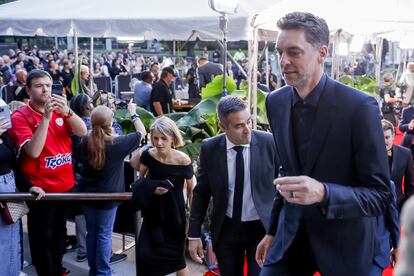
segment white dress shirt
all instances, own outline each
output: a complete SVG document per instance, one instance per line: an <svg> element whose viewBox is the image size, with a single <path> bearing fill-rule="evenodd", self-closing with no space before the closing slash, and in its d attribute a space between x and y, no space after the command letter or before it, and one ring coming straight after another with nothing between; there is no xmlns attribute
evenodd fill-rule
<svg viewBox="0 0 414 276"><path fill-rule="evenodd" d="M245 145L239 145L243 146L244 172L243 200L242 208L241 221L244 222L248 221L259 220L260 218L257 212L253 201L251 188L250 167L250 143ZM237 152L232 148L236 145L231 142L226 135L226 149L227 157L228 179L228 201L226 211L226 216L231 218L233 213L233 201L235 189L236 165L236 158Z"/></svg>

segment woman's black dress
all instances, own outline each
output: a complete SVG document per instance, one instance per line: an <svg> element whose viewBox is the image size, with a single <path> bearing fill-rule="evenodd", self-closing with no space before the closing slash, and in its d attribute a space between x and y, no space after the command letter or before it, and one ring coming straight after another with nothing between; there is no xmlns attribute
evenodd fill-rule
<svg viewBox="0 0 414 276"><path fill-rule="evenodd" d="M182 269L186 266L184 253L185 243L185 205L183 193L183 185L185 179L191 179L193 175L193 168L191 164L185 166L179 165L164 164L157 160L147 150L142 153L141 163L148 167L148 178L155 180L170 180L174 186L169 192L163 195L158 195L152 194L150 202L143 210L143 222L138 243L138 256L137 275L142 276L149 276L166 275Z"/></svg>

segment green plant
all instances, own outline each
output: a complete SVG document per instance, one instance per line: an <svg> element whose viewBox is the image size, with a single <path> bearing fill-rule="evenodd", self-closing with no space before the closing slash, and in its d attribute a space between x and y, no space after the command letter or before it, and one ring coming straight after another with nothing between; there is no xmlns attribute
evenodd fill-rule
<svg viewBox="0 0 414 276"><path fill-rule="evenodd" d="M170 113L165 115L174 121L182 133L185 143L185 145L177 150L183 151L193 159L198 159L201 147L201 143L203 139L216 136L221 132L219 125L219 121L216 112L217 105L220 100L222 91L222 84L223 76L216 76L206 87L202 89L202 101L187 112ZM123 128L124 134L135 130L126 110L117 110L115 116ZM228 93L246 99L247 93L247 82L241 84L241 90L236 90L237 86L233 79L229 77L226 82ZM266 94L259 90L258 93L258 117L259 123L268 124L265 109L265 100ZM140 116L148 132L151 125L156 118L149 112L141 108L137 108L137 112Z"/></svg>
<svg viewBox="0 0 414 276"><path fill-rule="evenodd" d="M78 94L80 90L81 86L81 77L80 68L82 60L80 57L78 60L78 64L73 78L71 83L71 87L72 95L74 95L74 96Z"/></svg>
<svg viewBox="0 0 414 276"><path fill-rule="evenodd" d="M353 77L349 76L343 76L339 78L340 82L357 89L366 93L372 96L379 94L380 90L380 86L379 86L374 78L375 77L367 76L357 76Z"/></svg>

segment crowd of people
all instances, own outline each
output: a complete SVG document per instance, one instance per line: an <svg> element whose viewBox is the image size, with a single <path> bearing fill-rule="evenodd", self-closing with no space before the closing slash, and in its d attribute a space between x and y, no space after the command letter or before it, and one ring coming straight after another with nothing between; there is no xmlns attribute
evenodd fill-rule
<svg viewBox="0 0 414 276"><path fill-rule="evenodd" d="M215 76L223 73L223 65L218 63L220 61L214 51L210 58L207 50L199 57L169 57L147 56L131 52L128 48L123 51L104 53L98 56L91 57L89 52L83 52L79 55L80 69L80 88L75 88L91 97L99 90L115 91L115 80L117 76L131 76L129 83L130 91L134 91L135 98L141 98L140 93L149 94L144 86L152 86L157 84L164 69L173 69L174 79L166 83L175 99L175 90L184 90L188 93L188 97L191 102L196 103L200 100L201 89ZM73 53L66 50L60 51L54 48L49 52L42 52L34 45L32 48L26 47L23 51L10 49L7 54L0 57L0 86L8 86L6 92L8 101L17 100L27 103L29 97L25 89L27 75L32 69L46 70L51 76L56 89L63 90L69 101L74 93L72 86L72 81L74 77L75 57ZM239 49L234 55L234 59L238 64L228 61L225 69L228 76L234 79L238 86L246 78L242 71L247 72L248 63L243 51ZM278 87L277 77L270 72L267 88L266 84L266 71L258 76L260 87L265 92L271 92ZM144 107L158 115L160 113L155 111L150 99L145 101L139 100L140 106ZM109 84L102 88L98 89L95 79L104 77L109 78ZM153 74L152 81L142 76L148 77L148 71ZM148 85L142 85L143 81Z"/></svg>
<svg viewBox="0 0 414 276"><path fill-rule="evenodd" d="M281 70L286 86L268 94L265 104L271 132L253 130L250 109L244 100L236 96L222 97L216 108L222 133L202 142L198 170L194 172L191 159L177 148L183 146L183 139L175 123L163 115L172 111L173 94L171 88L179 70L124 53L107 55L94 68L112 78L139 69L141 80L135 85L135 104L131 98L127 108L136 131L124 136L114 118L114 105L108 97L104 105L97 105L93 91L84 91L67 102L68 90L62 95L52 93L53 82L64 81L58 66L70 76L72 57L56 52L42 61L34 54L29 63L24 52L17 53L14 64L2 65L11 68L3 71L3 81L13 81L13 76L25 85L13 94L27 93L9 120L0 116L0 191L11 192L17 187L22 191L31 191L37 200L29 204L28 224L29 240L33 263L39 275L63 275L62 257L65 252L66 220L70 208L66 203L41 200L49 192L124 192L123 163L125 157L132 154L130 163L140 174L134 185L133 205L143 213L143 222L136 247L138 275L164 275L175 272L180 276L190 275L185 258L186 238L190 257L201 264L205 259L202 238L203 224L208 207L212 208L210 230L213 250L222 276L243 275L244 263L247 262L248 275L314 275L317 271L322 275L380 276L391 260L397 261L400 241L399 213L408 199L414 192L414 173L412 148L414 133L414 113L411 78L414 67L410 62L397 90L393 92L392 75L385 74L381 108L373 97L335 81L324 73L324 62L328 55L329 29L325 20L309 13L292 12L277 21L280 32L276 45ZM86 228L76 233L87 237L85 251L90 269L89 275L112 275L110 261L112 246L111 238L118 202L86 202L80 205ZM0 218L0 252L11 252L11 258L3 258L0 267L0 275L19 275L21 250L18 224L7 225ZM189 68L188 79L197 78L197 87L202 88L216 75L222 74L224 68L203 56L197 60L197 67ZM149 130L150 146L139 148L142 139L147 133L136 111L137 104L151 109L158 117ZM406 133L401 147L394 144L395 127ZM83 72L86 80L97 72L87 73L88 66L84 63ZM400 104L404 107L400 123L396 110ZM277 86L277 80L270 74L270 84ZM24 80L19 72L29 72ZM186 213L186 206L191 210L187 221ZM404 275L404 265L397 272Z"/></svg>

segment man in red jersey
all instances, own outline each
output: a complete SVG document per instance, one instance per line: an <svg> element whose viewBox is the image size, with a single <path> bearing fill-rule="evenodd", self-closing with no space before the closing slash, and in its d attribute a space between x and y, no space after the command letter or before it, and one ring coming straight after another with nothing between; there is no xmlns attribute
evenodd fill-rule
<svg viewBox="0 0 414 276"><path fill-rule="evenodd" d="M71 144L70 133L80 136L85 135L87 131L85 125L81 119L68 108L66 100L63 96L51 94L52 78L47 72L40 70L32 70L27 78L27 86L30 99L29 105L19 108L12 116L12 127L10 135L15 142L20 154L20 170L28 178L29 191L37 195L37 200L43 197L46 192L66 192L74 187L74 179L71 156ZM65 250L66 220L69 210L66 204L59 202L38 201L30 205L30 211L28 215L28 225L30 249L33 263L36 267L38 275L50 276L55 275L62 275L62 258Z"/></svg>

